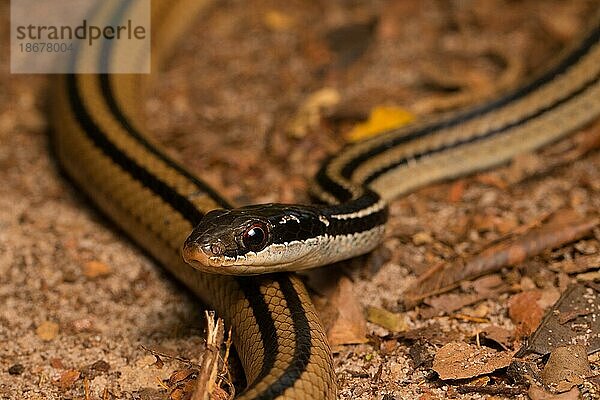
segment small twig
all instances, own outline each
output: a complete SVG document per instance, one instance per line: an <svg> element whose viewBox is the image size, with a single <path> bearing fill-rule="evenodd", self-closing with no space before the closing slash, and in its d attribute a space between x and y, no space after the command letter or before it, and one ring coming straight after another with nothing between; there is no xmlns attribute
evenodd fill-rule
<svg viewBox="0 0 600 400"><path fill-rule="evenodd" d="M170 387L164 383L162 379L160 377L156 376L155 378L159 386L160 386L164 389L168 391L169 389L170 391Z"/></svg>
<svg viewBox="0 0 600 400"><path fill-rule="evenodd" d="M181 362L187 365L188 366L194 366L195 364L191 361L188 359L178 356L176 356L165 353L151 349L141 344L141 348L146 351L150 353L157 358L157 363L162 363L162 361L160 357Z"/></svg>
<svg viewBox="0 0 600 400"><path fill-rule="evenodd" d="M224 327L222 319L215 320L214 312L206 312L207 324L207 345L202 360L196 383L196 388L192 396L191 400L209 400L213 392L218 386L216 382L218 374L220 355L220 349L224 339Z"/></svg>
<svg viewBox="0 0 600 400"><path fill-rule="evenodd" d="M458 314L453 314L451 317L455 319L472 322L477 323L489 323L490 321L489 319L485 318L469 316L469 315L457 313Z"/></svg>
<svg viewBox="0 0 600 400"><path fill-rule="evenodd" d="M87 378L84 378L83 383L84 388L84 392L85 400L90 400L90 396L89 381Z"/></svg>
<svg viewBox="0 0 600 400"><path fill-rule="evenodd" d="M228 332L227 339L225 343L226 348L225 353L223 357L223 370L220 375L218 383L220 387L223 382L227 385L229 389L228 393L230 393L230 398L235 398L235 387L232 382L232 377L228 365L227 361L229 357L232 344L232 328L230 327Z"/></svg>

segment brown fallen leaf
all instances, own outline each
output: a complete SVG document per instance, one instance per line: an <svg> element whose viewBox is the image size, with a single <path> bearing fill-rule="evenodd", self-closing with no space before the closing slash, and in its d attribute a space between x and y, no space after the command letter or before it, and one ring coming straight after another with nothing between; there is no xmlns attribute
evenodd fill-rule
<svg viewBox="0 0 600 400"><path fill-rule="evenodd" d="M530 386L528 393L529 398L532 400L579 400L580 396L580 392L576 387L567 392L558 394L553 394L534 384Z"/></svg>
<svg viewBox="0 0 600 400"><path fill-rule="evenodd" d="M544 355L549 353L558 347L580 344L586 347L590 353L600 350L600 287L592 283L579 283L568 287L553 307L546 314L539 327L529 338L527 342L517 353L517 358L533 353Z"/></svg>
<svg viewBox="0 0 600 400"><path fill-rule="evenodd" d="M335 67L343 69L359 59L364 53L373 39L378 20L372 17L365 20L347 23L336 27L327 32L325 36L329 48L336 56Z"/></svg>
<svg viewBox="0 0 600 400"><path fill-rule="evenodd" d="M372 323L376 324L392 332L402 332L408 330L408 326L405 315L401 313L394 313L384 309L376 307L367 307L367 320Z"/></svg>
<svg viewBox="0 0 600 400"><path fill-rule="evenodd" d="M569 390L575 386L583 383L585 379L593 375L587 356L587 351L585 347L580 345L572 345L555 348L551 353L550 357L543 370L541 376L544 384L558 392L564 392Z"/></svg>
<svg viewBox="0 0 600 400"><path fill-rule="evenodd" d="M502 346L503 348L507 349L511 347L513 336L514 336L512 332L499 326L492 325L483 329L481 333L483 337L487 339L495 342Z"/></svg>
<svg viewBox="0 0 600 400"><path fill-rule="evenodd" d="M170 391L169 400L190 400L194 390L196 382L193 378L189 380L186 380L181 382L175 387Z"/></svg>
<svg viewBox="0 0 600 400"><path fill-rule="evenodd" d="M349 278L342 276L337 283L337 287L333 295L329 300L328 308L336 311L333 319L327 331L327 335L330 343L333 346L351 344L366 343L368 340L366 336L367 331L366 324L366 320L363 313L362 307L357 299L353 289L353 283Z"/></svg>
<svg viewBox="0 0 600 400"><path fill-rule="evenodd" d="M483 275L495 272L506 266L513 266L548 249L554 248L581 238L599 224L598 218L584 218L580 217L570 210L565 210L555 213L554 218L540 227L520 236L495 245L466 261L460 260L447 264L436 265L423 273L407 291L404 296L404 302L409 307L415 306L425 298L448 291L458 286L462 281L474 279Z"/></svg>
<svg viewBox="0 0 600 400"><path fill-rule="evenodd" d="M186 368L186 369L175 371L171 375L168 380L167 385L170 387L178 384L179 383L188 379L194 375L198 373L198 369L194 368Z"/></svg>
<svg viewBox="0 0 600 400"><path fill-rule="evenodd" d="M504 285L504 281L500 274L493 274L481 277L472 281L466 282L466 286L460 286L464 289L471 287L478 293L488 295L493 293L497 291L497 289Z"/></svg>
<svg viewBox="0 0 600 400"><path fill-rule="evenodd" d="M80 376L80 372L76 370L67 370L62 373L58 380L53 383L62 390L67 390L78 380Z"/></svg>
<svg viewBox="0 0 600 400"><path fill-rule="evenodd" d="M96 377L104 374L108 372L111 368L109 363L103 360L99 360L81 369L81 375L85 378L91 380L95 379Z"/></svg>
<svg viewBox="0 0 600 400"><path fill-rule="evenodd" d="M50 341L54 339L58 335L59 331L59 326L56 322L46 321L40 324L36 329L36 335L41 339L45 341Z"/></svg>
<svg viewBox="0 0 600 400"><path fill-rule="evenodd" d="M454 379L466 379L490 373L498 369L504 368L508 366L512 360L513 352L499 352L490 348L473 346L462 342L452 342L447 344L438 350L434 359L433 370L439 374L441 380Z"/></svg>
<svg viewBox="0 0 600 400"><path fill-rule="evenodd" d="M478 293L464 294L456 294L452 293L450 294L444 294L426 299L425 304L432 306L436 310L441 311L447 315L464 307L475 303L483 299L489 298L490 296Z"/></svg>
<svg viewBox="0 0 600 400"><path fill-rule="evenodd" d="M544 312L537 301L541 298L541 291L537 290L533 290L516 294L509 299L508 304L509 317L517 326L516 335L520 337L529 335L537 329L542 319Z"/></svg>

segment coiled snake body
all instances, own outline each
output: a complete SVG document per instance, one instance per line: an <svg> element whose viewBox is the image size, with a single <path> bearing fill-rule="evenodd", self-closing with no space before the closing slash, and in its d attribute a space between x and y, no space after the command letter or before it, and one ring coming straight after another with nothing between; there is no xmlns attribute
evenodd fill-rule
<svg viewBox="0 0 600 400"><path fill-rule="evenodd" d="M314 267L367 252L380 242L387 217L387 200L431 182L462 175L503 163L517 154L545 145L594 120L600 113L600 29L596 27L562 59L531 82L484 105L386 133L347 148L325 164L317 176L314 192L327 206L262 205L231 210L232 206L204 183L169 158L147 139L140 115L138 98L148 80L142 75L68 75L57 79L54 96L52 145L62 168L93 203L233 327L233 338L249 384L239 398L334 399L337 392L331 354L322 326L302 282L291 272L252 276L232 276ZM152 1L153 68L204 5L204 1L157 1ZM103 11L114 21L119 19L118 10ZM90 55L105 63L112 54Z"/></svg>

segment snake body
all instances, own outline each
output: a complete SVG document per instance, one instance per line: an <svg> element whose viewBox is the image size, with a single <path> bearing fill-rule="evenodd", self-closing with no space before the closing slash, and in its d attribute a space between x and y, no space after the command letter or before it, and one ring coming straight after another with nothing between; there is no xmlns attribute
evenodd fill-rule
<svg viewBox="0 0 600 400"><path fill-rule="evenodd" d="M143 75L69 75L58 78L53 92L52 145L60 165L73 182L104 213L135 241L226 320L233 329L233 340L245 372L248 385L239 399L334 399L337 392L331 354L323 328L302 282L292 272L243 277L204 273L197 269L222 270L220 262L200 257L207 244L203 242L207 230L220 228L219 219L235 220L231 215L263 219L282 227L288 226L293 232L263 232L267 238L280 240L278 252L270 242L270 257L281 257L281 252L294 256L304 251L309 239L319 250L286 267L296 269L329 262L368 251L380 240L387 215L387 200L433 181L454 177L505 162L516 154L551 142L596 118L600 112L600 30L597 26L572 52L532 82L485 105L402 129L390 131L371 140L349 147L327 162L317 176L314 192L327 206L270 205L230 210L233 206L196 177L172 160L147 138L138 106L149 79ZM205 4L199 0L165 1L152 1L153 69L168 54L168 50ZM257 264L265 254L256 249L243 254L247 263L251 256L259 272L270 271L275 265ZM248 230L243 222L246 245L251 248L264 238ZM225 257L229 249L221 242L208 249ZM111 54L105 50L99 54L83 55L107 63ZM119 10L103 10L113 21L118 20ZM180 250L185 241L184 255L194 266L182 262ZM244 264L241 273L257 273Z"/></svg>

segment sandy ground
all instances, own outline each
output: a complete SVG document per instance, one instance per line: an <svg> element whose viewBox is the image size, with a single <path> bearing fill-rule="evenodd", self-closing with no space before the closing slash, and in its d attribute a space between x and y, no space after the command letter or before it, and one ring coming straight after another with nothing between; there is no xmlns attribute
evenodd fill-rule
<svg viewBox="0 0 600 400"><path fill-rule="evenodd" d="M146 100L149 122L159 140L179 159L239 203L304 200L308 181L324 156L343 144L342 133L377 104L398 104L419 115L488 96L503 79L513 82L546 64L551 57L577 34L594 2L531 1L520 3L493 1L478 9L454 2L450 8L439 2L345 2L317 3L293 2L283 9L276 2L261 0L247 8L238 2L225 2L201 19ZM0 60L0 324L0 399L65 399L86 398L161 399L169 396L160 383L183 364L169 359L161 370L152 365L156 359L141 346L197 361L203 348L203 315L200 303L93 211L59 173L48 151L46 104L52 101L46 77L8 74L8 4L0 4L2 56ZM342 266L354 280L353 289L363 306L381 306L398 312L402 293L422 268L457 254L464 255L502 234L504 220L519 225L563 206L571 206L582 215L590 215L600 208L599 184L600 156L597 152L568 165L502 188L468 177L460 199L450 199L451 183L434 186L395 202L389 238L375 254ZM372 343L338 348L335 360L342 399L477 398L481 395L460 395L422 369L415 369L407 343L396 342L384 352ZM504 279L541 288L556 286L557 278L542 266L579 251L599 252L598 238L590 237L575 245L545 254L503 275ZM343 99L324 119L304 135L291 135L287 127L308 95L324 87L334 88ZM448 317L425 318L416 310L407 314L411 328L439 324L448 337L469 338L482 326ZM366 25L379 15L365 51L324 37L336 27L353 23ZM482 302L489 322L513 330L512 322L506 317L507 294ZM368 333L381 337L388 332L370 323ZM440 79L441 64L454 72ZM497 221L496 225L477 226L482 219ZM552 157L537 157L534 162L543 164ZM507 64L514 77L506 77Z"/></svg>

